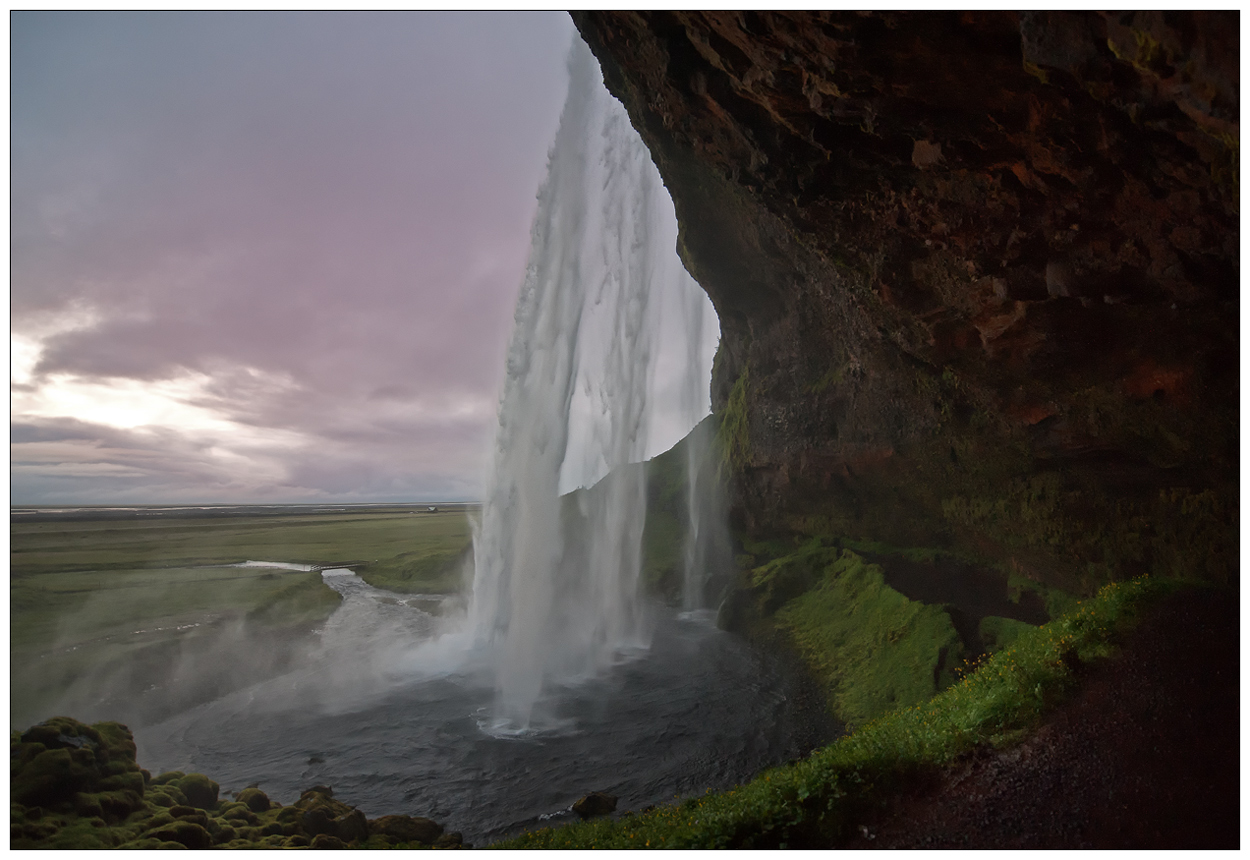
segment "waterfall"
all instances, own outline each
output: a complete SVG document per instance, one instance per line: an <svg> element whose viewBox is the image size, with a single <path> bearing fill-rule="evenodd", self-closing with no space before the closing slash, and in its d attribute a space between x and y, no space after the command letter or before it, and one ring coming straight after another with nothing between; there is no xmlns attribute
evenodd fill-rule
<svg viewBox="0 0 1250 860"><path fill-rule="evenodd" d="M604 88L596 59L579 39L569 58L570 88L538 201L528 267L517 305L496 434L493 467L474 541L475 572L468 621L474 644L488 653L496 676L495 728L502 731L529 728L545 685L573 682L601 671L629 651L649 646L650 626L638 583L646 512L646 454L650 392L663 306L679 295L702 326L704 295L675 256L676 223L672 205L648 151L619 103ZM703 407L688 426L707 413L706 369L693 359L684 371L696 379L682 384ZM562 497L563 490L588 487Z"/></svg>

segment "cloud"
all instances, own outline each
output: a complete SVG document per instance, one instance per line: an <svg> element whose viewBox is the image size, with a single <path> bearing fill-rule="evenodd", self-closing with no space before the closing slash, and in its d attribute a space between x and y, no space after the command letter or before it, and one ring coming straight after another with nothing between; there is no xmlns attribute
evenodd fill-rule
<svg viewBox="0 0 1250 860"><path fill-rule="evenodd" d="M564 62L573 27L562 14L171 14L15 13L12 24L12 494L15 502L466 498L478 496L516 293L523 276L535 199L566 87Z"/></svg>

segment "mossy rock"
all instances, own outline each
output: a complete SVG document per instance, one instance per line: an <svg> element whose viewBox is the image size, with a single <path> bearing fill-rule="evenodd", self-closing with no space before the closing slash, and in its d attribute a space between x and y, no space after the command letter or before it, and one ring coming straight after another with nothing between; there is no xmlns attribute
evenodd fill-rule
<svg viewBox="0 0 1250 860"><path fill-rule="evenodd" d="M273 805L267 795L259 789L254 787L249 787L240 792L237 797L237 801L242 803L249 810L254 813L261 813L269 811Z"/></svg>
<svg viewBox="0 0 1250 860"><path fill-rule="evenodd" d="M217 806L220 789L218 783L199 773L190 773L177 780L176 785L185 797L188 805L202 809L213 809Z"/></svg>
<svg viewBox="0 0 1250 860"><path fill-rule="evenodd" d="M221 811L221 817L225 821L236 827L245 825L250 826L254 826L258 824L260 820L256 814L242 804L238 804Z"/></svg>
<svg viewBox="0 0 1250 860"><path fill-rule="evenodd" d="M151 786L145 796L148 802L157 806L168 808L178 805L184 805L188 802L184 794L174 785L165 784Z"/></svg>
<svg viewBox="0 0 1250 860"><path fill-rule="evenodd" d="M74 759L70 751L66 749L42 749L15 772L11 772L11 796L14 801L29 805L58 805L70 800L79 790L93 788L95 780L90 769Z"/></svg>
<svg viewBox="0 0 1250 860"><path fill-rule="evenodd" d="M194 849L202 849L210 847L213 843L212 837L206 828L195 822L179 820L170 825L150 834L152 838L168 842L175 842L187 848Z"/></svg>
<svg viewBox="0 0 1250 860"><path fill-rule="evenodd" d="M114 722L88 726L67 718L55 718L25 732L11 732L11 849L49 848L67 850L116 848L135 849L274 848L389 847L395 842L373 835L363 812L337 800L328 786L316 786L302 794L297 804L286 808L274 803L260 789L245 789L236 800L220 801L220 786L204 774L169 771L154 778L135 763L133 740L127 728ZM392 817L427 826L421 833L404 831L407 836L437 835L442 829L432 821Z"/></svg>
<svg viewBox="0 0 1250 860"><path fill-rule="evenodd" d="M141 773L134 769L123 772L107 775L100 779L98 786L101 791L114 792L118 791L129 792L142 796L146 790L145 781Z"/></svg>
<svg viewBox="0 0 1250 860"><path fill-rule="evenodd" d="M386 815L368 822L369 834L383 837L391 844L418 842L426 844L433 844L443 832L443 827L428 818L399 815Z"/></svg>

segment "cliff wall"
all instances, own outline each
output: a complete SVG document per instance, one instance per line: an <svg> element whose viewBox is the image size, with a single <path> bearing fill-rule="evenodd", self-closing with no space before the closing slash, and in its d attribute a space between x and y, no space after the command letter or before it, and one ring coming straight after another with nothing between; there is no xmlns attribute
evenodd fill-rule
<svg viewBox="0 0 1250 860"><path fill-rule="evenodd" d="M620 13L573 13L578 28L601 62L608 88L624 102L673 195L681 228L678 251L715 304L723 328L712 393L734 486L732 514L738 533L752 538L835 536L905 547L937 547L1070 592L1142 573L1234 581L1237 562L1239 194L1239 13Z"/></svg>

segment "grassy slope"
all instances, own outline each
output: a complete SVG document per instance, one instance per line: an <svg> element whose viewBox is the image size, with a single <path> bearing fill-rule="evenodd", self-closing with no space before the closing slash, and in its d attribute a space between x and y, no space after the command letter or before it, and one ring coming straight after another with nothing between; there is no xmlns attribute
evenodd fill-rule
<svg viewBox="0 0 1250 860"><path fill-rule="evenodd" d="M963 655L962 644L949 616L941 608L912 601L885 584L881 569L848 550L823 549L815 552L824 569L818 586L787 602L775 615L779 626L790 634L808 665L823 682L837 716L852 727L893 709L922 702L955 681L953 671ZM757 580L775 574L776 562L756 570Z"/></svg>
<svg viewBox="0 0 1250 860"><path fill-rule="evenodd" d="M1107 587L1066 616L1044 626L1020 631L1014 645L989 657L961 681L926 702L893 710L800 762L764 772L746 785L615 820L603 819L534 832L494 846L508 848L614 848L829 847L847 836L863 811L876 804L920 770L939 767L980 744L1004 746L1020 739L1074 684L1078 665L1111 654L1118 636L1131 625L1143 605L1175 585L1144 579Z"/></svg>

